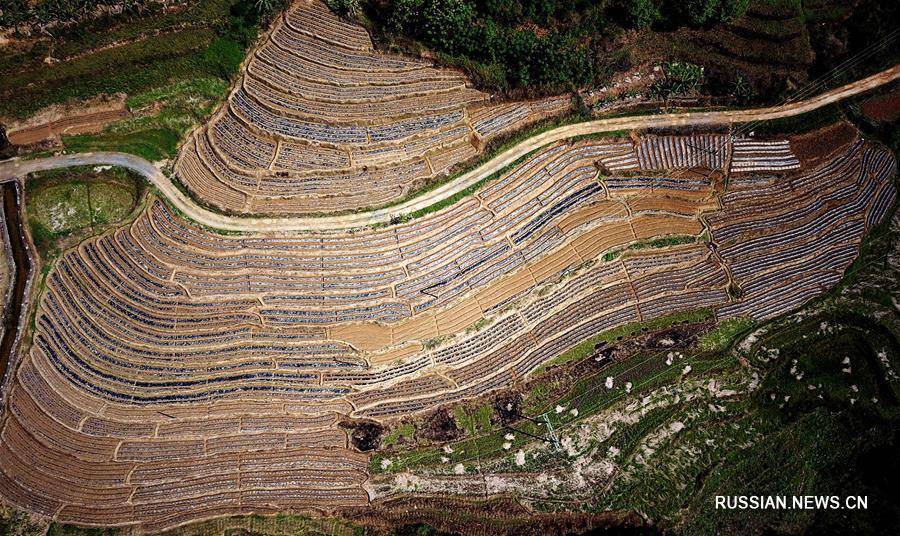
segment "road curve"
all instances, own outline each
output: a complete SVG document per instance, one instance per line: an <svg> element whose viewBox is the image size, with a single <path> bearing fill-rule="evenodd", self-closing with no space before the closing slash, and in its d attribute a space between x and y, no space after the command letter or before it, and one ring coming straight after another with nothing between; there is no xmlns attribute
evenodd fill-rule
<svg viewBox="0 0 900 536"><path fill-rule="evenodd" d="M37 171L83 165L114 165L128 168L147 178L179 210L194 220L208 226L224 230L273 233L307 230L323 231L356 228L389 221L392 215L408 213L424 208L455 194L535 150L558 141L577 136L614 131L663 127L724 125L774 119L799 115L872 89L900 78L900 65L896 65L879 73L807 99L776 106L755 109L644 115L594 120L559 127L532 137L496 156L489 161L446 184L403 203L383 209L338 216L312 217L244 217L223 215L201 207L185 194L153 164L139 157L123 153L105 152L73 154L30 160L11 160L0 163L0 183Z"/></svg>

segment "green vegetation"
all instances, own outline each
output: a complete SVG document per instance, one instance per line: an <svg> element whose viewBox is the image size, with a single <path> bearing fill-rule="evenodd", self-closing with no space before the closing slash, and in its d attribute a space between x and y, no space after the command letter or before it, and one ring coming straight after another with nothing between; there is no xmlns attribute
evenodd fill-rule
<svg viewBox="0 0 900 536"><path fill-rule="evenodd" d="M27 513L11 509L4 506L0 506L0 534L12 536L42 536L46 528L41 524L33 521Z"/></svg>
<svg viewBox="0 0 900 536"><path fill-rule="evenodd" d="M415 427L410 423L405 423L392 428L389 433L385 435L382 441L382 446L389 448L396 446L404 441L410 441L413 439L415 432Z"/></svg>
<svg viewBox="0 0 900 536"><path fill-rule="evenodd" d="M69 23L81 20L95 15L97 9L101 7L111 8L122 4L121 0L63 0L59 1L43 0L32 1L26 0L5 0L0 13L0 28L12 28L24 25L34 29L46 27L52 23ZM125 9L133 13L154 7L154 0L131 0L124 4Z"/></svg>
<svg viewBox="0 0 900 536"><path fill-rule="evenodd" d="M684 533L714 533L740 526L745 534L759 534L775 526L803 527L807 533L879 533L879 527L893 526L900 515L893 479L900 475L900 466L895 457L900 427L900 409L897 402L898 382L889 380L900 355L895 337L882 326L868 318L830 313L795 322L778 322L755 346L751 354L754 364L767 374L761 386L735 411L745 414L742 425L753 428L755 439L744 449L719 452L713 471L705 480L700 493L688 499L693 512L686 520ZM828 511L771 511L714 511L714 495L746 494L751 495L868 495L869 511L864 515ZM732 433L725 426L718 433L726 437Z"/></svg>
<svg viewBox="0 0 900 536"><path fill-rule="evenodd" d="M652 331L682 323L700 322L711 317L711 312L707 309L698 309L681 312L642 322L635 322L592 336L545 364L535 371L535 376L548 368L584 359L590 355L599 343L612 343L625 338L634 336L641 332Z"/></svg>
<svg viewBox="0 0 900 536"><path fill-rule="evenodd" d="M736 340L740 335L748 333L755 325L754 321L750 319L741 317L736 317L721 321L716 329L702 337L698 344L698 348L703 351L711 352L727 350L734 340Z"/></svg>
<svg viewBox="0 0 900 536"><path fill-rule="evenodd" d="M134 210L142 197L145 186L142 178L125 169L79 167L63 170L43 172L30 176L26 181L26 207L32 238L47 268L65 246L76 240L98 233L109 227L125 221Z"/></svg>
<svg viewBox="0 0 900 536"><path fill-rule="evenodd" d="M121 92L133 95L186 80L217 78L226 81L235 74L261 22L260 10L249 0L200 0L183 9L154 11L135 20L124 17L102 17L64 30L52 39L31 40L11 50L0 62L0 116L22 118L47 105ZM57 59L48 64L44 61L48 56ZM51 5L49 1L37 5Z"/></svg>
<svg viewBox="0 0 900 536"><path fill-rule="evenodd" d="M68 136L63 136L62 141L68 152L100 151L117 151L135 154L153 162L175 157L180 140L192 129L211 113L227 90L227 82L217 78L199 78L180 81L129 97L127 104L136 113L133 118L112 124L99 133Z"/></svg>
<svg viewBox="0 0 900 536"><path fill-rule="evenodd" d="M552 502L530 497L529 504L538 511L569 512L574 501L584 511L638 511L671 534L768 534L773 532L847 534L879 534L900 522L900 497L894 484L900 476L900 464L895 457L900 439L900 326L891 297L900 296L900 273L891 259L900 243L900 228L890 226L890 218L865 238L860 256L838 286L797 313L760 325L743 318L725 320L691 346L659 351L649 344L604 366L586 361L600 341L604 348L629 348L630 338L646 330L677 330L704 321L710 312L699 311L602 334L560 357L525 386L512 388L522 396L522 414L535 417L547 412L566 449L565 455L526 434L547 435L539 421L519 420L513 440L494 417L481 414L491 403L465 403L452 410L465 435L449 444L380 452L373 460L373 472L410 471L426 482L430 476L448 475L461 464L467 473L501 479L508 473L533 473L536 478L576 472L584 476L590 463L614 464L614 478L607 484L592 487L587 496L555 493ZM868 510L716 510L716 495L824 495L868 497ZM524 465L512 458L519 449L525 450Z"/></svg>
<svg viewBox="0 0 900 536"><path fill-rule="evenodd" d="M768 136L787 135L810 131L830 125L843 119L844 115L839 104L832 104L803 114L771 120L755 124L751 127L757 136Z"/></svg>
<svg viewBox="0 0 900 536"><path fill-rule="evenodd" d="M331 10L340 16L348 19L352 19L360 15L361 11L359 0L325 0L325 2Z"/></svg>
<svg viewBox="0 0 900 536"><path fill-rule="evenodd" d="M640 241L629 245L628 249L634 250L647 249L658 249L678 245L693 243L697 241L697 237L688 235L672 235L660 238L644 241Z"/></svg>
<svg viewBox="0 0 900 536"><path fill-rule="evenodd" d="M665 77L655 83L651 88L651 93L655 98L664 99L672 96L681 95L685 95L697 92L701 87L704 82L704 67L695 64L686 62L668 62L664 67Z"/></svg>
<svg viewBox="0 0 900 536"><path fill-rule="evenodd" d="M46 536L115 536L121 533L118 529L112 528L94 528L82 527L66 524L61 524L53 521L49 526L47 530Z"/></svg>
<svg viewBox="0 0 900 536"><path fill-rule="evenodd" d="M442 61L464 67L481 83L498 89L533 88L555 91L583 86L606 77L604 43L621 28L644 28L658 22L672 27L685 24L704 25L739 17L747 10L747 0L691 0L685 3L672 1L646 0L635 2L608 2L540 0L486 1L462 0L393 0L389 2L369 2L365 14L384 31L386 40L396 42L403 36L407 36L438 52Z"/></svg>
<svg viewBox="0 0 900 536"><path fill-rule="evenodd" d="M699 237L687 235L672 235L654 239L635 242L622 249L618 249L606 252L600 259L604 262L611 262L620 256L626 250L657 249L696 242Z"/></svg>

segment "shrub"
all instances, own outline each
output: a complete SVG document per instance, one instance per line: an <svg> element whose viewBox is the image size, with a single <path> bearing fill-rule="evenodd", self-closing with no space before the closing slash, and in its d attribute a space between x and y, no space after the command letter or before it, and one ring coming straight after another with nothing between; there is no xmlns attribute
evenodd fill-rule
<svg viewBox="0 0 900 536"><path fill-rule="evenodd" d="M626 4L626 16L629 23L636 28L645 28L662 19L662 15L657 4L654 0L629 0Z"/></svg>
<svg viewBox="0 0 900 536"><path fill-rule="evenodd" d="M341 17L348 19L355 19L359 14L361 10L360 9L359 0L326 0L326 3L331 10Z"/></svg>

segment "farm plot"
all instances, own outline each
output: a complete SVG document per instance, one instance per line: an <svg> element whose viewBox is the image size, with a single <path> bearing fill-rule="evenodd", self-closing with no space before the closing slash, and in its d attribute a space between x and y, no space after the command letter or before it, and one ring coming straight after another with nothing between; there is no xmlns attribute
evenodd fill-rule
<svg viewBox="0 0 900 536"><path fill-rule="evenodd" d="M854 258L864 232L879 223L893 202L895 161L887 151L858 138L818 167L787 172L778 164L763 172L734 169L733 161L702 158L695 150L660 156L644 170L633 142L599 138L550 146L455 205L402 224L375 229L283 235L220 235L188 222L159 201L153 201L134 223L88 240L63 255L50 275L37 312L33 348L16 372L0 442L0 493L13 504L67 522L91 525L127 525L150 531L225 514L320 511L365 504L368 458L346 432L348 419L386 420L484 394L514 383L597 333L686 310L708 309L723 317L768 318L802 303L833 285ZM713 136L651 140L659 150L724 142ZM237 128L234 139L256 139L248 128L231 119L222 129ZM769 166L771 153L754 148L747 158ZM627 174L608 173L624 157L631 158ZM773 143L781 159L790 142ZM657 165L700 167L659 171ZM722 177L733 170L726 190Z"/></svg>
<svg viewBox="0 0 900 536"><path fill-rule="evenodd" d="M420 59L376 52L364 28L342 21L317 0L296 2L276 23L262 44L252 53L242 78L226 103L206 126L196 131L182 149L175 170L179 179L203 202L229 212L298 214L359 209L384 205L480 153L486 141L570 108L567 97L503 104L488 104L489 96L468 86L468 81L460 72L436 67Z"/></svg>

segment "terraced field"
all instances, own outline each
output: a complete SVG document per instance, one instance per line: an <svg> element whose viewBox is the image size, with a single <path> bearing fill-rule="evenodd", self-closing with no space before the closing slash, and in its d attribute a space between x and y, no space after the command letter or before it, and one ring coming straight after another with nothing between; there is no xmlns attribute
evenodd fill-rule
<svg viewBox="0 0 900 536"><path fill-rule="evenodd" d="M11 503L63 521L91 525L137 525L144 530L157 530L206 517L235 513L323 510L366 504L367 457L352 448L340 423L348 418L390 419L487 393L515 382L596 332L686 309L710 308L721 318L742 315L764 320L796 307L833 285L856 255L863 233L879 222L893 202L895 161L889 152L856 137L837 148L827 162L806 170L785 140L764 142L709 135L648 137L638 143L601 138L551 146L470 197L442 211L399 225L367 231L283 235L219 235L190 224L157 200L131 225L87 241L65 255L50 275L37 317L33 348L18 370L2 435L0 490ZM698 237L696 242L659 249L622 249L648 238L675 235ZM37 451L44 462L36 468L22 455Z"/></svg>
<svg viewBox="0 0 900 536"><path fill-rule="evenodd" d="M543 146L448 206L400 222L351 230L223 233L195 223L153 195L134 221L78 244L63 254L49 272L38 300L30 349L17 362L0 428L0 496L19 508L66 523L153 532L224 515L327 512L364 506L387 495L370 480L372 461L357 433L367 423L388 423L498 391L537 375L544 366L598 334L699 309L716 321L738 318L766 320L795 309L834 286L857 256L865 234L880 223L896 202L896 160L890 151L847 126L814 151L808 139L760 139L720 133L580 137ZM245 74L223 108L187 141L175 168L177 176L204 202L232 212L308 214L383 204L478 153L485 141L568 106L568 100L493 104L457 74L415 59L376 53L364 31L335 17L321 3L302 0L284 15L248 61Z"/></svg>
<svg viewBox="0 0 900 536"><path fill-rule="evenodd" d="M463 73L434 67L429 61L377 52L364 28L340 20L319 1L298 1L274 26L267 38L250 56L243 78L209 124L192 136L182 151L175 172L193 193L218 209L238 213L301 214L382 206L478 154L487 142L515 129L569 109L570 101L566 96L538 101L490 104L490 96L470 87Z"/></svg>

